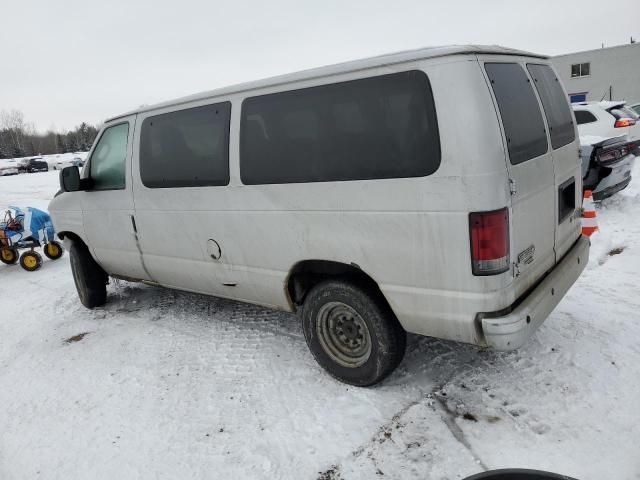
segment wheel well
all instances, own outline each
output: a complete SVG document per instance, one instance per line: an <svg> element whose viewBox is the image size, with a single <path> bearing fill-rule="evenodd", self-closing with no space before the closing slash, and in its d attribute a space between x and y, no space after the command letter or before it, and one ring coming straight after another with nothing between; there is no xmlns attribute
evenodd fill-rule
<svg viewBox="0 0 640 480"><path fill-rule="evenodd" d="M290 303L294 310L303 303L307 293L316 285L325 280L339 278L352 282L378 296L388 305L388 303L375 280L366 273L356 263L348 264L339 262L323 260L306 260L298 263L292 268L287 279L286 288L286 292Z"/></svg>
<svg viewBox="0 0 640 480"><path fill-rule="evenodd" d="M58 232L57 235L60 239L64 241L65 240L69 241L78 242L84 245L86 245L80 236L74 233L75 232L65 231L61 231L63 232Z"/></svg>

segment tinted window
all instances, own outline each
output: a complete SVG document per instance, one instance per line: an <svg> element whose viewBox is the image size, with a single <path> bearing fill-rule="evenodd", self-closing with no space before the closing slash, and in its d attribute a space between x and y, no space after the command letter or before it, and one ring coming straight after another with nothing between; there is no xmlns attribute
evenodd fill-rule
<svg viewBox="0 0 640 480"><path fill-rule="evenodd" d="M544 112L547 119L553 149L557 149L574 141L575 137L573 118L571 114L571 110L558 79L551 67L547 65L528 64L527 67L533 80L543 105Z"/></svg>
<svg viewBox="0 0 640 480"><path fill-rule="evenodd" d="M580 65L578 64L574 64L572 65L571 66L571 77L576 77L580 76Z"/></svg>
<svg viewBox="0 0 640 480"><path fill-rule="evenodd" d="M228 147L229 143L229 123L231 106L229 102L187 109L146 118L141 126L140 155L140 164L141 180L145 186L155 188L228 185L229 181Z"/></svg>
<svg viewBox="0 0 640 480"><path fill-rule="evenodd" d="M520 65L512 63L486 63L485 68L493 89L499 109L505 133L511 163L515 165L539 156L547 152L548 148L545 129L541 111L530 82L524 70Z"/></svg>
<svg viewBox="0 0 640 480"><path fill-rule="evenodd" d="M90 158L90 176L93 181L93 189L98 190L121 189L125 188L125 182L126 160L129 123L124 123L105 129L98 142Z"/></svg>
<svg viewBox="0 0 640 480"><path fill-rule="evenodd" d="M581 64L575 64L571 65L571 77L589 76L590 72L590 63L583 63Z"/></svg>
<svg viewBox="0 0 640 480"><path fill-rule="evenodd" d="M434 173L440 164L440 147L435 108L429 82L424 72L412 71L249 98L243 102L241 118L240 153L241 178L244 184L264 184L356 180L424 176Z"/></svg>
<svg viewBox="0 0 640 480"><path fill-rule="evenodd" d="M587 123L592 123L597 121L597 119L591 112L583 110L576 110L574 112L576 119L577 124L579 125Z"/></svg>

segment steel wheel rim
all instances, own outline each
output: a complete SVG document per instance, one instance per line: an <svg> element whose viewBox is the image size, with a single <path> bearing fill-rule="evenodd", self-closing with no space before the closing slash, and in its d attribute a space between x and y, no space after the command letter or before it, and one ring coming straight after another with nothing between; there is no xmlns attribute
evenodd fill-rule
<svg viewBox="0 0 640 480"><path fill-rule="evenodd" d="M59 250L58 246L52 243L50 243L47 245L48 253L52 256L56 256L59 254Z"/></svg>
<svg viewBox="0 0 640 480"><path fill-rule="evenodd" d="M2 254L2 258L7 261L11 261L14 260L15 256L15 254L10 250L4 250L0 253Z"/></svg>
<svg viewBox="0 0 640 480"><path fill-rule="evenodd" d="M321 307L317 315L316 329L318 338L323 349L335 362L345 367L354 368L361 366L366 363L371 354L372 344L371 336L366 323L358 313L351 307L341 302L329 302Z"/></svg>

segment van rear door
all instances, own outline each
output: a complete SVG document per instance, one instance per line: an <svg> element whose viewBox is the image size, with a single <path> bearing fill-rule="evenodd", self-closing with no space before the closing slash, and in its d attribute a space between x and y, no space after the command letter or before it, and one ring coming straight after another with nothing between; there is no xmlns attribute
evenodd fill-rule
<svg viewBox="0 0 640 480"><path fill-rule="evenodd" d="M479 56L494 98L498 120L502 126L511 194L511 258L516 299L524 293L548 270L554 266L556 261L555 244L555 235L557 199L555 184L554 164L542 112L530 79L523 65L506 57Z"/></svg>
<svg viewBox="0 0 640 480"><path fill-rule="evenodd" d="M569 103L568 98L556 73L550 65L538 63L528 62L526 66L542 105L548 128L553 160L556 191L556 200L555 243L556 261L560 260L575 242L581 232L580 222L576 214L581 205L582 193L582 172L578 146L576 139L576 127Z"/></svg>

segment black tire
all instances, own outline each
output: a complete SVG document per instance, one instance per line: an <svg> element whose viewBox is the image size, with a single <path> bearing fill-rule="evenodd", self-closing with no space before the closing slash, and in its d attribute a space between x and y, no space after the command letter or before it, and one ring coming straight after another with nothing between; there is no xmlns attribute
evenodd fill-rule
<svg viewBox="0 0 640 480"><path fill-rule="evenodd" d="M43 249L45 256L52 260L56 260L62 257L64 251L63 246L58 242L53 240L46 244L45 244Z"/></svg>
<svg viewBox="0 0 640 480"><path fill-rule="evenodd" d="M7 248L0 251L0 261L8 265L12 265L18 263L19 257L17 250Z"/></svg>
<svg viewBox="0 0 640 480"><path fill-rule="evenodd" d="M92 309L106 304L106 285L108 280L108 276L101 267L97 264L84 244L80 242L73 242L70 248L70 262L75 285L81 302L86 308Z"/></svg>
<svg viewBox="0 0 640 480"><path fill-rule="evenodd" d="M371 386L383 380L401 363L406 347L406 333L384 300L372 293L367 288L343 280L327 280L313 287L306 297L302 309L302 318L304 334L308 346L316 360L331 376L345 383L356 386Z"/></svg>
<svg viewBox="0 0 640 480"><path fill-rule="evenodd" d="M20 264L23 269L30 272L38 270L42 266L43 262L42 256L38 253L34 251L25 251L20 257Z"/></svg>

